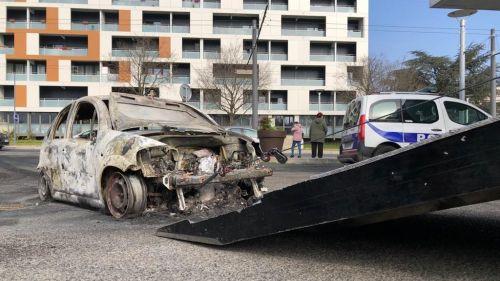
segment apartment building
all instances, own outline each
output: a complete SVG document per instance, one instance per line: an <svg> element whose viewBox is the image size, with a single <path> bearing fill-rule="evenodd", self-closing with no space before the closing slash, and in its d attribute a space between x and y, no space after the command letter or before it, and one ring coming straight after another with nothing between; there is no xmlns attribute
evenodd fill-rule
<svg viewBox="0 0 500 281"><path fill-rule="evenodd" d="M271 82L267 90L259 92L259 114L273 117L276 125L289 129L295 119L307 125L319 110L325 114L331 132L340 129L346 105L356 94L352 81L352 74L362 66L362 59L368 55L368 0L11 0L0 0L0 121L4 129L12 127L14 104L19 115L19 135L43 136L58 111L75 99L89 95L105 95L130 86L130 65L124 45L132 48L135 38L151 37L151 50L159 60L171 58L168 71L169 79L157 88L160 97L180 101L179 86L188 83L194 91L190 104L208 113L223 125L227 122L226 116L209 104L197 81L197 71L219 57L222 50L229 46L240 46L242 60L248 58L251 46L252 20L262 21L265 8L269 1L269 8L260 37L257 54L259 64L267 64L270 70ZM249 112L237 121L242 125L249 125Z"/></svg>

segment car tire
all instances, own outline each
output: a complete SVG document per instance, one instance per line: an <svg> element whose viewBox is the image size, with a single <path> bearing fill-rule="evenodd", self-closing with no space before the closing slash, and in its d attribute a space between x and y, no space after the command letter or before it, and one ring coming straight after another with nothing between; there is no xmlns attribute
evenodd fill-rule
<svg viewBox="0 0 500 281"><path fill-rule="evenodd" d="M38 191L39 197L41 201L51 201L52 199L51 191L52 191L50 178L43 172L41 172L40 175L38 183Z"/></svg>
<svg viewBox="0 0 500 281"><path fill-rule="evenodd" d="M377 156L382 155L387 153L398 149L397 147L389 145L381 145L375 150L374 155L375 156Z"/></svg>
<svg viewBox="0 0 500 281"><path fill-rule="evenodd" d="M146 186L142 178L133 174L128 174L116 171L109 174L106 179L105 194L105 203L107 211L115 218L120 219L134 216L142 214L146 208L147 204L147 193Z"/></svg>

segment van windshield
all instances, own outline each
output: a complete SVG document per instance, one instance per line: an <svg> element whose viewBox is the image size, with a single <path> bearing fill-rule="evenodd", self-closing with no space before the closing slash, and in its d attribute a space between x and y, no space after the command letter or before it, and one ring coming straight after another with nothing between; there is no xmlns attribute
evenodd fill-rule
<svg viewBox="0 0 500 281"><path fill-rule="evenodd" d="M361 107L361 101L357 100L358 101L355 100L350 103L346 112L346 114L344 117L344 129L346 129L354 127L357 125L359 119Z"/></svg>

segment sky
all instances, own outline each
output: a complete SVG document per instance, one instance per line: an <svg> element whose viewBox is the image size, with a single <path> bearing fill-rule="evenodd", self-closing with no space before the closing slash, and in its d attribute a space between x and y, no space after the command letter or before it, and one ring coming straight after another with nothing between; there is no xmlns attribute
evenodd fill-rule
<svg viewBox="0 0 500 281"><path fill-rule="evenodd" d="M454 57L458 53L459 43L459 22L455 19L450 18L446 15L453 10L441 9L430 9L428 0L369 0L370 7L369 32L370 56L381 56L390 61L396 62L411 58L410 51L415 50L422 50L434 55L446 55ZM489 36L491 28L496 28L497 40L497 49L500 49L500 11L481 11L467 19L467 44L474 43L484 43L489 51L490 41Z"/></svg>

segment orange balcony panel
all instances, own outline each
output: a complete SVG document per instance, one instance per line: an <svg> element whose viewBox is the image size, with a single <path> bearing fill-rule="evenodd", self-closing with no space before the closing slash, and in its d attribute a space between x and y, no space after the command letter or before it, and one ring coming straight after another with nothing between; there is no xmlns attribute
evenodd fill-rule
<svg viewBox="0 0 500 281"><path fill-rule="evenodd" d="M160 37L159 40L159 57L164 58L170 58L171 56L171 38L169 37Z"/></svg>
<svg viewBox="0 0 500 281"><path fill-rule="evenodd" d="M25 56L26 54L27 42L27 36L25 32L15 32L14 35L14 56Z"/></svg>
<svg viewBox="0 0 500 281"><path fill-rule="evenodd" d="M56 7L47 7L46 10L46 29L49 31L53 31L55 32L59 30L58 25L58 8Z"/></svg>
<svg viewBox="0 0 500 281"><path fill-rule="evenodd" d="M127 32L131 30L131 11L129 10L119 10L119 14L118 18L119 24L119 31L122 31Z"/></svg>
<svg viewBox="0 0 500 281"><path fill-rule="evenodd" d="M15 92L15 103L16 107L26 107L27 105L27 86L25 85L16 85L14 90Z"/></svg>
<svg viewBox="0 0 500 281"><path fill-rule="evenodd" d="M131 65L129 61L119 61L119 75L118 80L121 82L130 82L131 78Z"/></svg>
<svg viewBox="0 0 500 281"><path fill-rule="evenodd" d="M48 59L47 62L47 81L59 81L59 60L57 59Z"/></svg>

